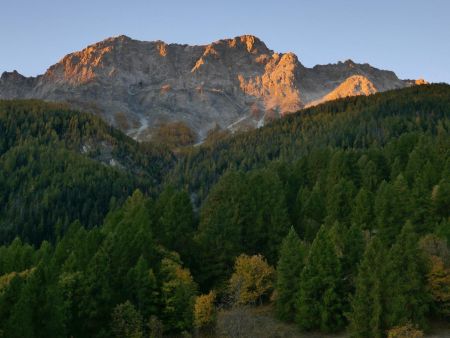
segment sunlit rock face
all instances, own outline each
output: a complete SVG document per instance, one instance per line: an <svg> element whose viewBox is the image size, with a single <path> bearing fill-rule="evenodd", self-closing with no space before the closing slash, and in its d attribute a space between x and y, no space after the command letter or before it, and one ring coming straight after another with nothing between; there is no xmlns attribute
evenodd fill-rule
<svg viewBox="0 0 450 338"><path fill-rule="evenodd" d="M177 44L167 44L161 41L148 42L134 40L125 36L110 38L68 55L47 70L45 74L32 78L26 78L16 72L4 73L0 79L0 98L36 98L54 101L66 101L74 106L97 114L138 140L151 138L152 130L160 124L176 121L183 121L197 133L199 139L203 139L209 130L218 126L233 130L260 126L270 119L276 118L307 106L351 95L366 95L381 91L404 87L415 83L399 80L393 72L376 69L367 64L356 64L350 60L333 64L316 66L312 68L304 67L293 52L284 54L273 52L259 39L249 34L231 39L220 40L205 46L193 46Z"/></svg>
<svg viewBox="0 0 450 338"><path fill-rule="evenodd" d="M377 93L378 91L376 87L367 77L360 75L352 75L346 79L334 89L329 93L317 100L307 103L307 106L313 106L324 102L338 99L352 96L363 95L369 95Z"/></svg>

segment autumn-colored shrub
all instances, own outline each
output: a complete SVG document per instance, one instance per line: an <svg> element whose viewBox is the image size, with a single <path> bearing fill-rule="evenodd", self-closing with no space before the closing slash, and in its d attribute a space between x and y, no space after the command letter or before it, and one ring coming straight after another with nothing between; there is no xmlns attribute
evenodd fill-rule
<svg viewBox="0 0 450 338"><path fill-rule="evenodd" d="M407 325L399 326L393 328L388 331L388 338L423 338L424 336L423 332L420 330L416 328L411 324L405 324Z"/></svg>

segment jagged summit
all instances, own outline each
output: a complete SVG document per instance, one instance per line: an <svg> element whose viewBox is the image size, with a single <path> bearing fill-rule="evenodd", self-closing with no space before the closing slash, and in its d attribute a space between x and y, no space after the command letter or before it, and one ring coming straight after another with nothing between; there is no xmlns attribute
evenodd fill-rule
<svg viewBox="0 0 450 338"><path fill-rule="evenodd" d="M305 106L343 96L364 94L404 87L416 83L399 80L393 72L380 70L367 64L358 64L351 60L308 68L303 66L294 53L277 53L269 49L262 40L252 35L243 35L232 38L218 40L209 44L192 46L161 41L139 41L124 35L118 35L90 45L81 50L68 54L38 77L24 77L16 71L3 73L0 79L0 98L36 98L54 101L66 101L75 107L94 112L137 139L142 140L150 138L156 126L175 121L182 121L192 128L201 140L212 129L217 127L233 129L261 126L265 121L300 109Z"/></svg>

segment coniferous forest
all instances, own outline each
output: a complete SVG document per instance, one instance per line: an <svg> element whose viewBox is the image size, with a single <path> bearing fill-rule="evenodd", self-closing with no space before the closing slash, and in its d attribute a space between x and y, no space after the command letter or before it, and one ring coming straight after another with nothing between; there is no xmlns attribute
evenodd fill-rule
<svg viewBox="0 0 450 338"><path fill-rule="evenodd" d="M278 320L294 325L300 332L341 333L354 338L417 337L428 332L434 321L450 321L450 85L422 85L373 95L341 99L300 111L258 129L231 135L216 130L199 146L185 146L175 150L160 143L138 143L92 115L71 110L68 106L32 100L0 101L0 337L160 337L165 336L246 337L234 323L251 309L270 306ZM226 312L229 322L217 324Z"/></svg>

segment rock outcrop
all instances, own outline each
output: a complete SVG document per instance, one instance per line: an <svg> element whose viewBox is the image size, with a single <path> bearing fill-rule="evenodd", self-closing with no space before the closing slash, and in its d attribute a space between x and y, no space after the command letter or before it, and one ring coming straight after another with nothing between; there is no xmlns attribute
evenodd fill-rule
<svg viewBox="0 0 450 338"><path fill-rule="evenodd" d="M304 67L293 53L280 54L272 51L259 39L249 34L231 39L225 39L203 46L193 46L177 44L167 44L161 41L150 42L138 41L125 36L110 38L68 55L47 70L43 75L27 78L16 72L4 73L0 79L0 98L36 98L53 101L67 101L75 107L95 113L140 141L150 138L155 126L174 121L183 121L195 131L201 140L209 130L218 127L232 129L261 126L266 121L300 109L306 106L350 95L366 95L381 91L404 87L413 84L400 80L393 72L376 69L367 64L357 64L350 60L336 64L320 65L310 68Z"/></svg>

